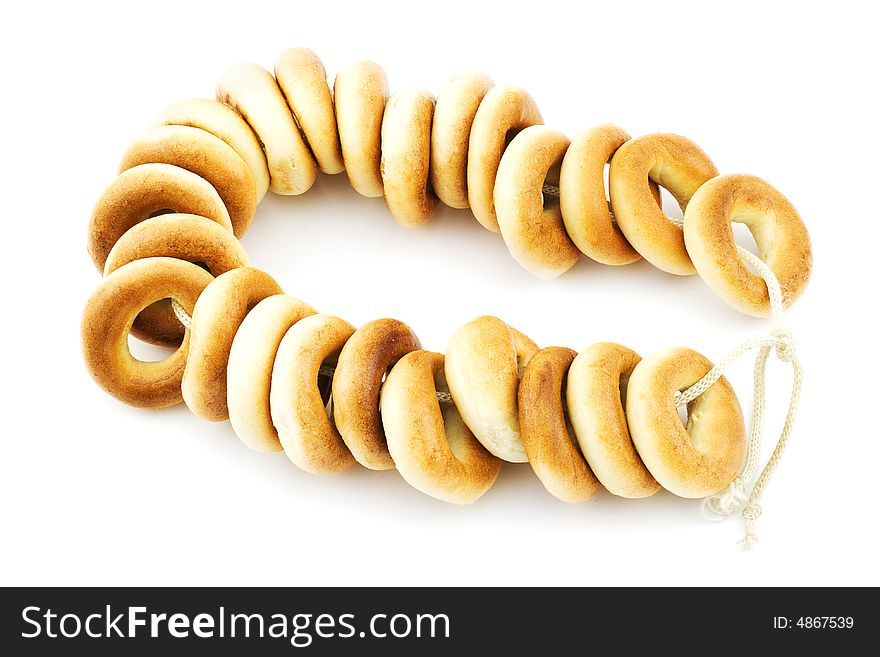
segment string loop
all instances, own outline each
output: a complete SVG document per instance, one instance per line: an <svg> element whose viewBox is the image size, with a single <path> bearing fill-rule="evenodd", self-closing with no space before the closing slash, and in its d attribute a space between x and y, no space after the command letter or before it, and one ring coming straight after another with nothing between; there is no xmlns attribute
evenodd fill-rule
<svg viewBox="0 0 880 657"><path fill-rule="evenodd" d="M740 543L745 550L753 547L757 541L755 523L762 511L759 502L772 474L777 466L792 431L800 395L802 380L802 368L796 352L796 340L792 331L783 325L784 299L779 282L772 270L757 256L738 246L739 255L757 271L767 285L770 302L772 329L766 336L746 340L715 365L705 376L685 391L676 394L675 402L678 406L689 403L710 388L722 375L724 370L742 355L757 348L754 375L754 396L751 429L747 445L747 455L741 474L725 489L703 500L702 510L711 519L721 519L742 508L741 514L745 522L745 534ZM775 448L752 486L758 468L764 414L766 367L771 351L781 362L791 364L793 370L791 395L786 419Z"/></svg>

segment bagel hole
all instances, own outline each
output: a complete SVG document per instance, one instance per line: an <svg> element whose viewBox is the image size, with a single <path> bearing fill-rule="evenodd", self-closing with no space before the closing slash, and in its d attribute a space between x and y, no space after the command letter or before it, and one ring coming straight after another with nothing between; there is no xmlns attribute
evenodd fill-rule
<svg viewBox="0 0 880 657"><path fill-rule="evenodd" d="M732 222L732 226L733 238L736 245L746 250L763 259L756 241L750 228L747 224L739 222ZM754 274L757 274L756 270L748 263L743 261L748 270Z"/></svg>
<svg viewBox="0 0 880 657"><path fill-rule="evenodd" d="M504 146L505 151L515 137L521 132L521 129L515 128L511 128L505 133Z"/></svg>
<svg viewBox="0 0 880 657"><path fill-rule="evenodd" d="M168 214L172 214L175 213L175 210L168 208L163 208L154 211L148 215L148 219Z"/></svg>
<svg viewBox="0 0 880 657"><path fill-rule="evenodd" d="M542 204L545 210L549 207L560 205L559 192L558 193L561 170L561 160L552 165L545 176L542 185ZM553 189L547 189L548 187Z"/></svg>
<svg viewBox="0 0 880 657"><path fill-rule="evenodd" d="M213 276L214 275L207 263L206 263L202 261L191 261L192 263L201 268Z"/></svg>
<svg viewBox="0 0 880 657"><path fill-rule="evenodd" d="M469 451L462 434L461 429L466 427L454 404L441 403L438 396L438 403L445 436L449 447L456 459L462 461L467 459ZM448 397L450 392L445 376L445 371L441 368L433 376L434 387L437 394Z"/></svg>
<svg viewBox="0 0 880 657"><path fill-rule="evenodd" d="M316 380L316 384L327 414L328 418L332 420L333 416L332 384L333 376L337 362L337 358L335 355L324 360L319 367Z"/></svg>
<svg viewBox="0 0 880 657"><path fill-rule="evenodd" d="M683 209L671 192L661 185L658 185L660 198L660 206L664 214L674 223L680 225L683 221Z"/></svg>
<svg viewBox="0 0 880 657"><path fill-rule="evenodd" d="M619 377L619 393L621 408L625 410L626 408L627 393L630 374L628 373L621 373Z"/></svg>
<svg viewBox="0 0 880 657"><path fill-rule="evenodd" d="M127 340L129 352L136 360L144 362L159 362L169 357L176 351L176 347L169 347L147 343L141 340L129 333Z"/></svg>
<svg viewBox="0 0 880 657"><path fill-rule="evenodd" d="M686 431L688 427L688 422L689 416L688 407L685 403L681 405L677 406L677 412L680 420Z"/></svg>
<svg viewBox="0 0 880 657"><path fill-rule="evenodd" d="M603 180L605 199L613 226L617 224L612 208L610 194L610 160L603 166Z"/></svg>

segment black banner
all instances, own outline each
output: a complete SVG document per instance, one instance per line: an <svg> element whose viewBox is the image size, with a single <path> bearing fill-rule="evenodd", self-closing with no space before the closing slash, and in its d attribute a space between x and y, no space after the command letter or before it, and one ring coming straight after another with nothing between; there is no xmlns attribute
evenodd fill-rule
<svg viewBox="0 0 880 657"><path fill-rule="evenodd" d="M393 654L448 654L452 650L487 647L519 653L572 650L586 654L607 647L626 655L636 648L706 656L736 650L809 647L812 651L862 647L878 615L869 591L846 589L715 589L671 588L559 589L537 588L481 589L435 588L212 588L190 589L153 588L3 588L0 616L4 654L57 654L72 649L91 655L116 655L143 648L171 655L228 647L256 651L260 654L346 654L365 650Z"/></svg>

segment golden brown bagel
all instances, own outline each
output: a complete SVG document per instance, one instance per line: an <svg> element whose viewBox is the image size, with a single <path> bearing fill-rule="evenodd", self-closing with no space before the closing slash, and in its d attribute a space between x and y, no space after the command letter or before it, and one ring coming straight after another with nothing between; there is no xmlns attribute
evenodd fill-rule
<svg viewBox="0 0 880 657"><path fill-rule="evenodd" d="M669 190L684 211L691 197L702 184L719 173L707 155L693 142L682 136L670 134L654 134L633 139L621 145L611 160L609 182L612 209L619 228L636 251L659 269L673 274L688 275L696 272L685 248L682 230L665 215L652 194L649 180Z"/></svg>
<svg viewBox="0 0 880 657"><path fill-rule="evenodd" d="M270 387L275 358L279 346L288 329L302 319L316 312L311 306L290 296L280 294L267 297L258 303L245 317L235 335L230 349L227 370L227 404L230 422L238 437L251 449L266 452L280 451L282 447L272 421L270 403Z"/></svg>
<svg viewBox="0 0 880 657"><path fill-rule="evenodd" d="M165 107L154 120L153 126L172 125L189 126L207 131L227 143L242 159L247 165L254 179L256 194L256 203L260 202L267 192L270 178L266 157L258 139L249 125L238 113L228 106L216 100L202 99L189 99L175 102Z"/></svg>
<svg viewBox="0 0 880 657"><path fill-rule="evenodd" d="M120 167L120 173L142 164L161 163L178 166L199 175L210 183L220 195L227 209L235 235L241 237L249 226L256 208L256 190L253 177L246 163L225 141L203 130L187 126L163 126L152 128L131 145L123 157Z"/></svg>
<svg viewBox="0 0 880 657"><path fill-rule="evenodd" d="M390 368L402 357L409 352L421 349L420 341L407 325L395 319L379 319L365 324L354 333L342 349L337 362L332 384L333 416L337 429L356 460L367 468L378 470L394 469L394 463L388 450L379 410L379 394L383 379Z"/></svg>
<svg viewBox="0 0 880 657"><path fill-rule="evenodd" d="M494 191L496 217L503 238L513 258L532 274L544 278L552 278L560 275L575 265L580 253L565 230L558 198L543 194L542 188L545 182L552 184L558 181L558 170L570 142L564 134L542 125L535 125L524 129L516 135L505 151L498 168Z"/></svg>
<svg viewBox="0 0 880 657"><path fill-rule="evenodd" d="M431 130L434 100L430 93L415 89L404 89L392 95L386 104L381 132L381 169L385 202L395 220L402 225L410 227L418 226L427 222L437 203L437 198L429 187L428 179L430 162Z"/></svg>
<svg viewBox="0 0 880 657"><path fill-rule="evenodd" d="M675 393L686 389L701 379L712 368L712 363L698 352L685 348L668 348L641 360L632 372L627 389L626 413L633 441L643 462L653 476L664 488L681 497L698 498L714 494L728 486L740 470L745 454L745 433L742 415L735 393L726 378L722 377L705 392L688 405L687 426L682 425L674 400Z"/></svg>
<svg viewBox="0 0 880 657"><path fill-rule="evenodd" d="M227 394L227 368L230 350L237 330L251 308L266 297L282 293L281 288L274 279L264 272L250 267L241 267L219 275L207 286L198 299L191 317L189 356L182 380L183 399L191 411L198 416L209 421L222 421L228 419Z"/></svg>
<svg viewBox="0 0 880 657"><path fill-rule="evenodd" d="M187 330L179 347L169 356L159 361L149 362L138 360L131 354L128 344L129 329L138 313L152 303L165 298L175 298L187 312L191 312L199 295L212 279L211 275L192 263L171 258L145 258L125 265L104 278L86 304L81 324L82 348L87 369L100 387L119 400L132 406L154 408L171 406L182 401L180 383L186 362L190 337Z"/></svg>
<svg viewBox="0 0 880 657"><path fill-rule="evenodd" d="M528 461L520 436L517 391L520 377L529 359L539 349L530 339L496 317L478 317L466 324L455 333L448 344L445 365L446 376L452 397L464 421L480 442L494 455L507 461L520 463Z"/></svg>
<svg viewBox="0 0 880 657"><path fill-rule="evenodd" d="M270 178L270 189L278 195L296 195L304 193L314 184L317 174L317 167L311 153L303 140L290 109L276 81L269 72L257 65L244 63L229 68L221 76L217 83L217 98L240 114L245 119L259 139L266 157Z"/></svg>
<svg viewBox="0 0 880 657"><path fill-rule="evenodd" d="M146 219L168 211L179 213L200 215L214 221L231 232L233 227L222 199L210 183L196 174L176 166L155 163L136 166L121 173L105 190L97 201L91 217L88 234L88 251L97 268L102 272L108 255L113 246L128 229Z"/></svg>
<svg viewBox="0 0 880 657"><path fill-rule="evenodd" d="M387 77L383 69L373 62L364 61L348 65L338 72L334 84L334 98L337 126L346 173L353 188L364 197L381 197L384 193L380 164L381 158L381 130L388 89Z"/></svg>
<svg viewBox="0 0 880 657"><path fill-rule="evenodd" d="M597 343L577 354L568 371L566 396L569 418L582 452L598 480L613 494L628 498L643 498L654 494L660 487L641 460L631 438L623 405L626 398L629 378L640 359L638 354L624 346L612 343Z"/></svg>
<svg viewBox="0 0 880 657"><path fill-rule="evenodd" d="M624 265L637 261L641 257L626 240L613 218L605 190L604 168L622 144L630 140L630 135L616 125L606 124L586 130L575 136L566 152L561 166L559 186L560 192L560 208L567 233L580 251L600 263L611 265ZM659 203L659 189L657 199Z"/></svg>
<svg viewBox="0 0 880 657"><path fill-rule="evenodd" d="M275 77L315 159L320 170L325 173L334 174L341 172L344 168L337 129L334 105L323 64L316 54L309 49L300 47L288 49L280 55L275 67Z"/></svg>
<svg viewBox="0 0 880 657"><path fill-rule="evenodd" d="M591 498L598 489L599 483L577 446L570 432L562 400L567 370L577 354L573 350L561 347L550 347L539 350L529 361L521 378L518 392L519 414L521 437L530 465L548 492L564 502L579 503Z"/></svg>
<svg viewBox="0 0 880 657"><path fill-rule="evenodd" d="M754 238L761 258L775 274L781 288L785 306L792 304L804 291L811 273L812 255L810 239L803 221L788 199L766 182L754 176L733 174L719 176L705 183L693 196L685 214L684 237L687 248L697 270L713 291L738 310L754 316L768 316L770 311L768 290L764 279L751 272L737 252L731 222L746 223Z"/></svg>
<svg viewBox="0 0 880 657"><path fill-rule="evenodd" d="M439 404L436 392L448 392L443 372L443 358L441 354L423 351L413 351L402 357L392 369L382 387L380 403L382 420L389 450L399 472L410 485L431 496L451 503L466 504L474 502L486 492L494 482L500 469L500 461L487 452L468 429L454 404Z"/></svg>
<svg viewBox="0 0 880 657"><path fill-rule="evenodd" d="M469 139L467 175L469 205L476 219L488 230L499 232L494 203L494 186L499 165L506 146L517 132L527 127L544 122L534 100L522 89L506 86L491 88L484 97L474 117Z"/></svg>
<svg viewBox="0 0 880 657"><path fill-rule="evenodd" d="M128 230L115 244L108 255L104 269L105 276L122 266L137 259L152 257L167 257L190 261L201 266L213 276L250 264L246 252L232 233L220 225L206 218L187 214L165 214L140 222ZM185 330L173 312L169 300L163 300L150 306L138 315L132 328L132 334L145 341L168 346L178 346Z"/></svg>
<svg viewBox="0 0 880 657"><path fill-rule="evenodd" d="M438 96L434 111L431 138L431 155L430 178L432 188L439 199L448 206L460 209L469 208L467 185L467 169L470 134L474 118L481 102L493 84L487 76L477 73L458 75L450 81Z"/></svg>
<svg viewBox="0 0 880 657"><path fill-rule="evenodd" d="M271 418L285 452L292 462L305 471L316 474L331 474L349 468L355 461L327 414L326 401L322 396L318 386L319 370L323 363L333 364L345 343L355 330L349 323L337 317L318 314L303 318L288 330L281 341L276 354L271 378L270 399Z"/></svg>

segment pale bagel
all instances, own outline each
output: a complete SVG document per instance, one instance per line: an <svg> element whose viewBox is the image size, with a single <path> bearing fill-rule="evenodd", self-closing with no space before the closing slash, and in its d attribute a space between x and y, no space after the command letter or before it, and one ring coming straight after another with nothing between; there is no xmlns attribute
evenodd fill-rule
<svg viewBox="0 0 880 657"><path fill-rule="evenodd" d="M490 231L499 232L494 203L494 186L499 164L507 144L518 131L530 126L543 123L541 115L534 100L523 90L515 87L504 86L491 88L483 98L474 117L469 139L467 175L469 205L478 222Z"/></svg>
<svg viewBox="0 0 880 657"><path fill-rule="evenodd" d="M317 178L317 167L310 151L304 142L294 118L276 81L269 72L255 64L238 64L226 70L218 80L216 90L218 100L231 107L245 119L259 139L266 157L270 178L270 188L274 193L284 195L299 195L309 190Z"/></svg>
<svg viewBox="0 0 880 657"><path fill-rule="evenodd" d="M145 258L127 264L104 278L86 305L81 324L82 348L86 367L97 384L114 397L131 406L150 408L168 407L182 400L180 384L187 358L189 343L188 330L175 351L164 359L152 362L138 360L131 354L128 344L129 329L136 316L146 307L160 299L175 298L187 312L191 312L201 292L213 280L211 275L192 263L171 258Z"/></svg>
<svg viewBox="0 0 880 657"><path fill-rule="evenodd" d="M760 259L773 271L781 287L784 305L788 306L802 294L808 282L812 265L812 248L807 230L795 208L781 193L761 179L749 175L733 174L719 176L705 183L693 196L685 214L684 237L688 252L698 272L715 293L735 308L750 315L768 316L770 311L769 294L763 277L751 272L737 252L731 222L745 223L754 237Z"/></svg>
<svg viewBox="0 0 880 657"><path fill-rule="evenodd" d="M621 145L611 160L609 182L612 209L619 228L633 248L643 257L661 270L678 275L690 275L696 272L685 247L682 230L665 215L651 191L650 180L670 191L684 212L691 197L703 183L719 173L707 155L693 142L682 136L670 134L654 134L633 139Z"/></svg>
<svg viewBox="0 0 880 657"><path fill-rule="evenodd" d="M439 199L448 206L460 209L469 208L467 185L467 169L470 135L474 118L481 102L494 83L484 74L474 73L455 76L438 95L434 111L431 138L431 156L430 179L432 188Z"/></svg>
<svg viewBox="0 0 880 657"><path fill-rule="evenodd" d="M180 167L164 164L155 163L136 166L121 173L105 190L99 198L92 213L88 231L88 252L99 271L103 272L107 257L113 246L126 231L136 224L155 215L169 211L178 213L199 215L214 221L231 232L232 226L226 207L218 193L208 181L198 175Z"/></svg>
<svg viewBox="0 0 880 657"><path fill-rule="evenodd" d="M256 209L256 192L254 179L246 163L226 142L206 131L194 127L174 125L152 128L131 145L123 157L119 169L120 173L142 164L161 163L177 166L195 173L209 182L222 198L228 212L235 235L241 237L249 226Z"/></svg>
<svg viewBox="0 0 880 657"><path fill-rule="evenodd" d="M712 363L698 352L685 348L669 348L642 359L632 372L627 389L626 414L633 441L643 462L660 485L678 496L690 498L702 498L716 493L727 487L739 472L744 461L746 442L742 413L733 388L724 376L688 405L687 426L683 425L674 402L674 394L694 384L711 369Z"/></svg>
<svg viewBox="0 0 880 657"><path fill-rule="evenodd" d="M287 331L278 348L271 377L270 400L271 417L286 455L299 468L314 474L329 474L342 471L356 462L346 447L337 429L328 416L326 406L327 402L318 386L319 370L323 363L333 364L341 349L354 332L354 327L338 317L318 314L303 318Z"/></svg>
<svg viewBox="0 0 880 657"><path fill-rule="evenodd" d="M559 186L560 192L560 208L567 233L580 251L597 262L610 265L626 265L638 260L642 257L628 242L613 219L609 202L606 197L604 169L620 146L630 140L630 135L617 126L606 124L586 130L575 136L566 152L561 166ZM659 189L655 195L659 204Z"/></svg>
<svg viewBox="0 0 880 657"><path fill-rule="evenodd" d="M477 438L492 454L506 461L521 463L528 461L520 436L517 394L519 379L529 360L539 349L531 340L497 318L485 316L475 319L461 327L452 337L447 347L445 371L451 395L464 421Z"/></svg>
<svg viewBox="0 0 880 657"><path fill-rule="evenodd" d="M302 319L317 312L310 306L295 298L283 294L270 296L262 300L249 312L240 325L230 348L227 371L227 404L230 422L237 436L251 449L266 452L280 451L282 447L271 418L270 397L271 379L277 350L288 329Z"/></svg>
<svg viewBox="0 0 880 657"><path fill-rule="evenodd" d="M189 356L182 380L182 390L183 398L189 409L198 416L209 421L222 421L228 419L227 394L227 368L231 346L240 325L251 308L268 296L281 294L282 290L276 281L266 273L250 267L241 267L219 275L207 286L198 299L191 317Z"/></svg>
<svg viewBox="0 0 880 657"><path fill-rule="evenodd" d="M564 502L579 503L591 498L599 488L599 483L577 446L570 432L562 400L567 370L577 354L573 350L561 347L548 347L539 351L530 359L521 379L518 392L519 416L522 440L530 465L548 492Z"/></svg>
<svg viewBox="0 0 880 657"><path fill-rule="evenodd" d="M169 257L188 261L200 265L213 276L250 264L248 257L240 243L230 231L213 221L200 216L185 214L164 214L136 224L120 237L109 253L104 268L105 276L129 262L148 257ZM132 327L132 334L145 341L168 346L177 346L184 335L184 328L171 309L170 301L166 299L151 305L138 315Z"/></svg>
<svg viewBox="0 0 880 657"><path fill-rule="evenodd" d="M275 77L315 159L320 170L325 173L334 174L341 172L344 168L337 129L334 105L323 64L314 52L306 48L291 48L281 54L275 65Z"/></svg>
<svg viewBox="0 0 880 657"><path fill-rule="evenodd" d="M360 194L367 197L382 197L384 192L380 168L381 154L381 130L386 100L388 96L388 84L385 72L379 65L372 62L365 61L348 65L338 72L334 82L334 101L337 124L345 170L352 187Z"/></svg>
<svg viewBox="0 0 880 657"><path fill-rule="evenodd" d="M558 171L569 144L567 137L562 133L542 125L536 125L524 129L514 138L505 151L498 168L494 191L496 218L504 241L515 260L531 273L542 278L551 278L561 275L575 264L581 254L565 230L558 198L543 193L542 188L545 183L552 184L558 182Z"/></svg>
<svg viewBox="0 0 880 657"><path fill-rule="evenodd" d="M383 379L392 366L407 353L421 349L420 341L407 325L395 319L379 319L364 324L348 340L339 355L332 383L333 415L335 424L342 438L356 460L365 467L377 470L394 469L394 463L389 452L379 413L379 394Z"/></svg>
<svg viewBox="0 0 880 657"><path fill-rule="evenodd" d="M431 352L413 351L402 357L392 369L382 387L380 403L381 415L390 453L402 477L415 488L440 500L460 504L469 504L480 498L493 484L500 469L500 461L484 449L467 428L454 404L439 404L437 393L449 392L443 374L443 355Z"/></svg>
<svg viewBox="0 0 880 657"><path fill-rule="evenodd" d="M633 443L627 423L623 402L627 397L628 381L640 358L638 354L624 346L612 343L597 343L577 354L568 371L566 398L569 417L582 452L596 477L610 493L627 498L643 498L654 494L661 488L643 463Z"/></svg>
<svg viewBox="0 0 880 657"><path fill-rule="evenodd" d="M431 140L431 126L435 99L428 92L415 89L404 89L392 95L386 104L381 132L381 170L385 202L395 220L402 225L412 227L418 226L427 222L437 203L437 198L429 187L429 175Z"/></svg>
<svg viewBox="0 0 880 657"><path fill-rule="evenodd" d="M257 204L265 195L269 186L269 172L265 154L256 135L246 121L233 109L217 100L203 99L188 99L175 102L165 107L154 119L153 126L172 125L188 126L204 130L216 136L231 146L247 165L254 179Z"/></svg>

